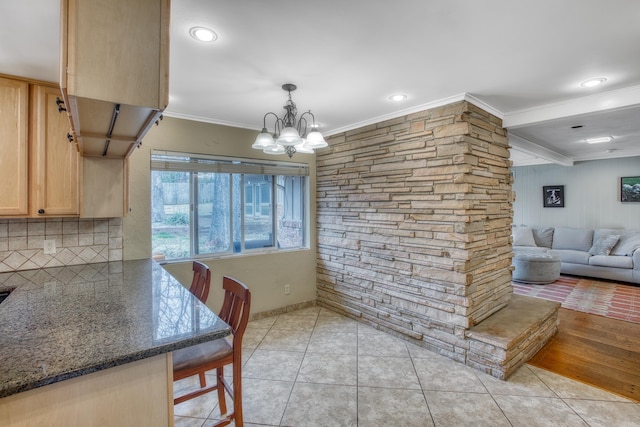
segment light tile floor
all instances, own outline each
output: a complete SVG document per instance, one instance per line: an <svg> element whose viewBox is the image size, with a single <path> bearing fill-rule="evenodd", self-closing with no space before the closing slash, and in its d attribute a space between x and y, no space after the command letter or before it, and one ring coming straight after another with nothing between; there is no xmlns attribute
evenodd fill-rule
<svg viewBox="0 0 640 427"><path fill-rule="evenodd" d="M243 343L243 407L246 426L356 426L360 427L461 426L601 426L605 427L640 426L640 404L529 365L524 365L506 381L502 381L360 323L320 307L313 307L250 322ZM175 406L175 422L178 427L210 427L219 416L216 393L211 393ZM179 393L195 384L189 378L175 383L175 391Z"/></svg>

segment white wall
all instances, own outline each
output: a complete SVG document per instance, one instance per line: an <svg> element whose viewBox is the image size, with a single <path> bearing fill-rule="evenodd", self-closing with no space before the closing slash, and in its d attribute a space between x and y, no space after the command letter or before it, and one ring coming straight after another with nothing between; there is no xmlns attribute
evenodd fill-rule
<svg viewBox="0 0 640 427"><path fill-rule="evenodd" d="M167 117L144 138L142 146L130 156L130 212L123 220L124 260L147 258L151 257L150 182L150 154L152 149L168 150L188 152L287 161L287 156L269 156L250 148L258 132L249 130ZM269 254L236 256L224 259L207 259L203 260L212 270L212 288L206 305L217 311L223 296L221 289L223 275L228 275L245 283L252 291L252 315L316 299L316 229L315 225L316 209L315 155L295 154L291 161L310 164L310 212L311 224L310 249ZM192 277L191 262L182 262L164 266L183 284L188 285ZM284 295L284 284L291 285L291 295Z"/></svg>
<svg viewBox="0 0 640 427"><path fill-rule="evenodd" d="M572 166L562 166L553 164L532 166L514 167L515 178L513 186L516 199L514 205L514 224L520 224L546 226L565 226L579 228L613 228L640 229L640 203L620 203L620 177L640 176L640 157L617 159L580 162ZM549 185L564 185L565 197L565 208L543 208L542 187Z"/></svg>

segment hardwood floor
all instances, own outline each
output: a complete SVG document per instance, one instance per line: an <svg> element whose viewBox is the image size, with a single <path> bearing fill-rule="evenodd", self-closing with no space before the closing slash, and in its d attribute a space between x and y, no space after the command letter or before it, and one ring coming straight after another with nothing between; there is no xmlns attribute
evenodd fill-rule
<svg viewBox="0 0 640 427"><path fill-rule="evenodd" d="M559 311L559 329L557 335L527 363L618 394L640 402L640 324L622 321L562 308Z"/></svg>

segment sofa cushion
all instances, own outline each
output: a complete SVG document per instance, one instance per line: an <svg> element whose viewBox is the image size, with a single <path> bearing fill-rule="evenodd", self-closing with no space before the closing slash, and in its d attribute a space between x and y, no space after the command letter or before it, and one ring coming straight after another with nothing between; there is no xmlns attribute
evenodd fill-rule
<svg viewBox="0 0 640 427"><path fill-rule="evenodd" d="M554 228L550 227L548 228L536 227L532 227L532 233L537 246L542 247L551 248L552 246L553 236L554 232Z"/></svg>
<svg viewBox="0 0 640 427"><path fill-rule="evenodd" d="M587 252L591 248L593 241L593 229L579 229L564 227L556 227L554 231L552 249L567 249Z"/></svg>
<svg viewBox="0 0 640 427"><path fill-rule="evenodd" d="M589 257L589 264L593 266L611 267L620 268L625 268L629 269L633 268L633 261L631 257L625 256L614 256L597 255Z"/></svg>
<svg viewBox="0 0 640 427"><path fill-rule="evenodd" d="M513 245L516 246L537 246L533 236L532 229L529 227L524 226L522 227L512 227Z"/></svg>
<svg viewBox="0 0 640 427"><path fill-rule="evenodd" d="M560 257L561 261L567 263L581 264L588 265L590 256L587 251L581 251L565 249L566 250L558 250L552 249L548 252L559 257Z"/></svg>
<svg viewBox="0 0 640 427"><path fill-rule="evenodd" d="M638 248L640 248L640 232L636 231L630 231L622 234L618 242L613 248L610 255L627 256L632 256L634 251Z"/></svg>
<svg viewBox="0 0 640 427"><path fill-rule="evenodd" d="M613 247L616 245L620 238L620 235L610 235L606 237L601 237L596 241L588 252L591 255L609 255Z"/></svg>

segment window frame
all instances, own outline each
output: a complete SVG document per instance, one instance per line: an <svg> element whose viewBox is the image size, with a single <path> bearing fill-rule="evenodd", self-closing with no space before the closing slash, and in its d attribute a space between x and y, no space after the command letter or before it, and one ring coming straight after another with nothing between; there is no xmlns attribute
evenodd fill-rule
<svg viewBox="0 0 640 427"><path fill-rule="evenodd" d="M165 258L162 262L181 262L196 259L210 258L211 259L290 251L309 250L310 234L310 192L309 165L302 163L284 162L223 156L215 156L196 153L177 152L161 150L151 150L151 172L183 172L189 174L189 256L182 258ZM199 253L199 188L198 181L200 172L208 173L227 173L229 177L229 237L230 244L228 250L210 253ZM247 249L245 231L246 201L246 189L245 180L247 175L262 175L271 177L269 197L270 201L271 227L273 237L272 246ZM283 176L301 177L300 184L294 195L299 195L302 241L300 246L281 248L279 242L280 233L278 212L279 192L278 179ZM257 204L258 199L262 200L262 194L265 185L252 185L252 203L253 215L262 215L263 208L262 203ZM238 210L239 219L235 212L234 187L238 178L240 182L240 206ZM234 229L239 226L240 249L236 251L234 238L235 234ZM152 250L154 230L151 222ZM151 197L151 207L153 211L153 197Z"/></svg>

